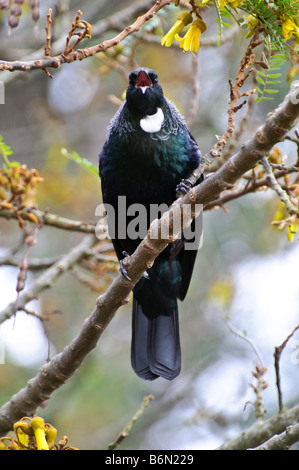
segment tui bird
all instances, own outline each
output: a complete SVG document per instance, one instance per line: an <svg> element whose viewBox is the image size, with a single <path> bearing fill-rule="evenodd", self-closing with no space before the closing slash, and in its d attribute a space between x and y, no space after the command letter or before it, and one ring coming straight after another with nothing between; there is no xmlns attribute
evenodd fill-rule
<svg viewBox="0 0 299 470"><path fill-rule="evenodd" d="M199 164L201 155L196 142L190 133L183 118L173 103L165 98L156 73L148 68L140 68L130 73L125 103L120 108L110 123L107 138L99 157L99 167L104 205L113 207L115 215L113 228L108 210L108 230L113 232L112 240L120 265L120 272L127 277L123 262L124 257L132 254L145 235L119 234L124 228L119 221L124 211L119 206L119 196L126 197L126 207L139 203L147 210L146 230L152 221L150 210L153 205L165 205L170 206L177 197L177 190L190 190L190 183L188 178ZM153 380L159 377L171 380L179 375L181 368L181 356L177 299L183 300L186 296L193 270L197 249L186 249L186 241L183 236L166 248L156 259L153 265L133 288L131 363L137 375L146 380ZM128 227L132 218L128 217L124 223Z"/></svg>

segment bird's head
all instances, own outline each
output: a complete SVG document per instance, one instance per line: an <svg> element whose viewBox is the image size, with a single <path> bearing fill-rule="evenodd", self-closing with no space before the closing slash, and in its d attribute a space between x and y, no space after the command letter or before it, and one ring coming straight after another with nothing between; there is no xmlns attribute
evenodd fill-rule
<svg viewBox="0 0 299 470"><path fill-rule="evenodd" d="M142 117L148 115L152 115L156 113L158 108L162 106L164 98L162 89L158 82L157 74L153 70L146 68L140 68L133 71L129 76L129 84L126 95L127 104L130 111L135 114Z"/></svg>

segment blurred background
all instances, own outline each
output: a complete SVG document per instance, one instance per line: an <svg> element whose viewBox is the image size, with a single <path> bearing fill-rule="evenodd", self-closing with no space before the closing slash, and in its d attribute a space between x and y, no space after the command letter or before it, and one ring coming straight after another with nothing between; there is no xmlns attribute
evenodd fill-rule
<svg viewBox="0 0 299 470"><path fill-rule="evenodd" d="M255 420L254 402L256 398L250 383L257 384L252 374L259 357L250 344L230 331L231 325L253 341L267 370L264 378L269 384L263 395L268 416L277 411L277 396L274 371L274 347L280 345L299 322L298 241L288 242L285 232L279 232L271 224L279 202L271 190L249 195L227 204L227 212L220 209L204 213L204 237L187 299L180 307L181 335L183 366L181 375L173 382L161 380L152 383L141 381L130 367L131 304L120 309L102 337L97 348L89 355L75 375L37 412L57 428L59 436L68 435L71 444L82 449L105 449L132 417L147 394L155 397L120 449L213 449L236 435ZM14 159L38 170L44 179L37 189L38 208L76 220L95 222L95 207L102 202L99 179L61 154L61 147L75 151L97 166L99 153L104 143L108 124L117 110L127 85L127 73L137 65L152 68L158 73L165 95L175 102L190 124L190 128L203 153L207 152L226 128L229 93L228 78L233 79L246 44L237 31L230 40L217 47L202 46L196 58L176 48L162 48L148 33L162 34L173 24L178 14L178 9L169 6L143 27L136 39L128 37L119 50L51 70L53 80L40 70L27 73L1 72L0 78L5 84L5 104L0 106L0 134L14 152ZM0 365L0 406L32 378L47 358L62 350L77 334L84 320L93 310L98 293L81 283L72 272L67 272L53 286L27 307L37 313L50 314L47 322L42 323L34 317L22 313L0 325L0 340L5 344L5 364ZM0 59L14 60L34 54L41 56L45 38L45 21L47 9L51 7L56 17L53 27L53 43L64 48L64 39L78 8L83 11L83 19L95 24L128 5L139 2L108 0L83 2L42 0L40 8L40 20L34 24L26 4L19 25L9 35L6 12L0 13ZM29 251L32 257L47 257L65 253L81 239L82 235L44 226L38 233L38 244ZM288 407L298 402L298 334L288 344L281 357L281 372L284 403ZM280 103L290 88L286 80L288 68L286 63L279 91L272 100L253 104L252 113L237 148L264 122L266 115ZM15 298L17 268L0 266L0 311ZM21 234L16 221L0 219L0 255L19 243ZM218 32L214 8L204 14L208 27L204 37L217 38ZM288 140L279 145L291 164L296 159L296 146ZM89 41L95 44L116 34L114 29ZM245 106L237 117L238 124L246 111ZM30 273L27 283L36 275ZM139 40L146 33L146 41Z"/></svg>

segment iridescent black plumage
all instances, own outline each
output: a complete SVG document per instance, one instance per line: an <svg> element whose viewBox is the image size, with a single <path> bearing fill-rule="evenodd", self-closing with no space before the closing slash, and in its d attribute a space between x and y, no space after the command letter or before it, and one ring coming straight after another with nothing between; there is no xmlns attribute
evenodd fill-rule
<svg viewBox="0 0 299 470"><path fill-rule="evenodd" d="M154 71L142 68L132 72L125 102L113 119L108 130L108 135L100 156L100 173L104 203L113 205L118 219L118 196L125 196L127 207L136 203L142 204L148 212L146 227L151 223L150 209L153 204L170 206L176 198L176 189L181 180L189 177L200 162L200 152L183 119L174 104L165 98ZM172 381L179 373L181 366L177 298L183 300L188 289L196 256L196 249L186 251L183 238L167 247L157 258L152 268L148 270L148 279L142 278L134 288L133 307L131 361L135 372L144 379L153 380L160 376ZM119 260L124 257L123 253L132 254L145 234L136 239L128 236L124 238L116 237L112 241ZM115 234L119 228L116 222Z"/></svg>

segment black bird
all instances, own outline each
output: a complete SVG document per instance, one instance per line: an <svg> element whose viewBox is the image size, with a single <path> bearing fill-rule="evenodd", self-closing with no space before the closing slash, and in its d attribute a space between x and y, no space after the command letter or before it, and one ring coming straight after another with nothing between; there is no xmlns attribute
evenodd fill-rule
<svg viewBox="0 0 299 470"><path fill-rule="evenodd" d="M154 204L170 206L177 197L177 189L189 188L188 179L201 160L201 155L196 142L188 130L185 121L173 103L165 98L156 73L152 69L140 68L129 74L129 84L126 95L126 100L112 120L108 129L107 139L99 157L100 161L99 165L104 205L113 206L115 213L114 228L108 211L108 228L121 268L121 272L126 275L122 262L124 256L132 254L145 235L151 220L150 209ZM132 366L137 375L146 380L154 380L160 376L171 381L180 373L181 361L177 299L183 300L188 289L196 256L197 248L188 251L183 237L167 247L156 259L154 264L137 284L133 290L132 336L131 355ZM125 214L119 206L119 196L126 196L126 208L139 202L147 211L145 233L141 236L133 236L127 232L124 236L118 233L128 227L132 217L126 220L126 227L120 226L119 217Z"/></svg>

